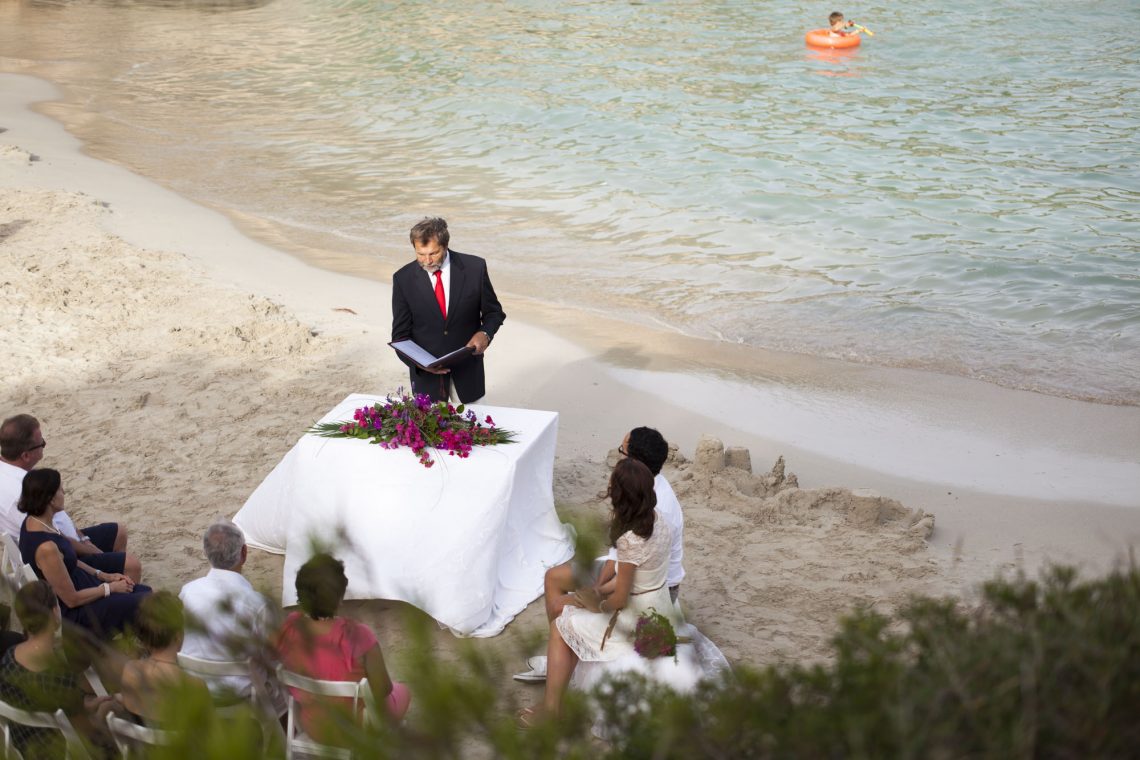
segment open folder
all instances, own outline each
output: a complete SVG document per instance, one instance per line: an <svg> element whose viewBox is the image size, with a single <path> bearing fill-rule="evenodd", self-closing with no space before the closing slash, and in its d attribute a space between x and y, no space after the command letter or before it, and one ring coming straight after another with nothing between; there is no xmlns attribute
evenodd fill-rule
<svg viewBox="0 0 1140 760"><path fill-rule="evenodd" d="M461 362L473 354L474 348L470 346L464 346L440 357L436 357L411 340L402 340L388 343L399 354L422 369L442 369L451 367Z"/></svg>

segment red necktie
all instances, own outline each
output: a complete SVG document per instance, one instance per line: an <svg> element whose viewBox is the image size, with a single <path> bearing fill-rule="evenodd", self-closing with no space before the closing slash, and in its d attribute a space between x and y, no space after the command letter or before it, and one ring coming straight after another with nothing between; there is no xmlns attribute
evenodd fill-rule
<svg viewBox="0 0 1140 760"><path fill-rule="evenodd" d="M447 316L446 298L442 281L442 273L439 269L434 272L435 278L435 296L442 315L445 320Z"/></svg>

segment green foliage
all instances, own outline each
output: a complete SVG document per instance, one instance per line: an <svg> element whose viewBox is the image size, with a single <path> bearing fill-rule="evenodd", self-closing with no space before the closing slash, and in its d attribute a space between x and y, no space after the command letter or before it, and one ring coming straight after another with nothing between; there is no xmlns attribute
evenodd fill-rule
<svg viewBox="0 0 1140 760"><path fill-rule="evenodd" d="M433 648L426 616L408 616L410 651L402 653L414 697L413 715L405 726L345 727L346 740L364 757L435 758L707 758L840 757L844 758L1071 757L1132 757L1140 744L1140 573L1135 567L1091 582L1079 582L1071 569L1054 569L1038 580L993 581L984 586L981 604L971 609L952 599L916 598L892 618L861 609L844 618L834 639L834 659L827 664L737 668L731 678L701 685L694 695L681 696L635 677L606 682L590 697L570 694L562 720L526 730L516 728L507 668L471 639L446 661ZM225 727L218 719L191 724L186 744L154 756L251 758L278 755L250 749L251 735ZM541 689L534 688L532 704L541 700ZM606 742L593 737L591 727L605 735Z"/></svg>
<svg viewBox="0 0 1140 760"><path fill-rule="evenodd" d="M682 700L644 685L625 685L609 708L620 713L620 705L644 705L613 730L612 757L678 757L1131 757L1140 745L1140 573L1136 568L1082 584L1070 568L1050 570L1040 581L993 581L984 586L982 604L969 611L953 600L916 598L892 621L871 611L858 611L843 620L834 641L835 661L827 666L739 669L733 681L704 687L692 700Z"/></svg>

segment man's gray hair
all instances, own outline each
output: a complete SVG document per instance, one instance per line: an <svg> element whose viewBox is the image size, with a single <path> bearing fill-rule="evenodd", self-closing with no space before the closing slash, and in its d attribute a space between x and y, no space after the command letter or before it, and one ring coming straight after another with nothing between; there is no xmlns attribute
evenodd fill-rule
<svg viewBox="0 0 1140 760"><path fill-rule="evenodd" d="M209 526L203 538L204 551L212 567L220 569L230 570L239 564L241 557L241 551L246 542L241 529L229 520L220 520Z"/></svg>

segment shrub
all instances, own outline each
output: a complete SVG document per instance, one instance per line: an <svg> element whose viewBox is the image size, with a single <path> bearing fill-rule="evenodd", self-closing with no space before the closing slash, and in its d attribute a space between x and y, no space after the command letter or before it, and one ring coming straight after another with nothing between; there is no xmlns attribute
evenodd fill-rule
<svg viewBox="0 0 1140 760"><path fill-rule="evenodd" d="M739 666L730 679L701 685L693 696L681 696L634 677L608 681L593 696L570 695L563 721L522 732L515 727L512 704L498 687L508 677L505 665L482 652L475 642L464 642L455 661L441 662L432 648L424 619L410 617L412 649L408 660L418 719L403 727L349 728L361 757L647 758L906 757L922 758L993 757L1135 757L1140 745L1140 573L1135 567L1082 583L1071 568L1054 568L1039 579L996 580L983 585L981 602L971 608L954 599L915 598L892 618L861 609L842 619L833 642L834 660L820 665ZM188 732L195 740L160 756L173 758L192 745L194 757L259 757L245 736L227 746L222 728L198 725ZM604 744L591 736L592 724L610 739Z"/></svg>

